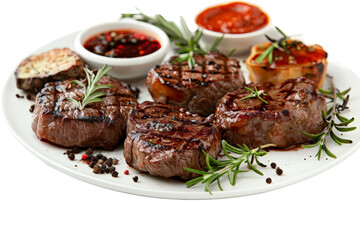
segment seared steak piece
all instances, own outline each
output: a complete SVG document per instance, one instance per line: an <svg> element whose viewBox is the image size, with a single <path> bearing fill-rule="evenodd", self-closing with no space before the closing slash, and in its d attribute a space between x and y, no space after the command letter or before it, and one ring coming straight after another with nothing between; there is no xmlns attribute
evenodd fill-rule
<svg viewBox="0 0 360 240"><path fill-rule="evenodd" d="M217 126L213 124L213 115L206 118L191 113L182 108L151 102L144 102L132 110L129 115L128 124L128 135L125 141L124 148L124 156L128 165L140 171L148 172L152 175L159 176L167 178L177 176L183 179L195 178L196 174L186 171L182 168L187 167L195 169L203 169L206 165L205 156L202 151L203 150L216 159L221 149L221 135Z"/></svg>
<svg viewBox="0 0 360 240"><path fill-rule="evenodd" d="M64 48L62 49L55 49L38 55L34 55L22 61L18 67L15 73L17 87L26 91L33 92L39 92L42 88L47 82L64 80L72 78L76 78L80 79L85 77L84 69L84 63L82 59L73 51L68 48Z"/></svg>
<svg viewBox="0 0 360 240"><path fill-rule="evenodd" d="M211 53L206 55L194 55L196 63L192 71L189 67L187 61L171 63L177 56L172 57L167 63L156 67L150 70L146 83L149 91L155 101L161 103L173 105L185 108L191 112L206 116L215 112L218 102L227 92L236 90L244 85L244 78L242 74L238 60L230 58L220 54L215 53Z"/></svg>
<svg viewBox="0 0 360 240"><path fill-rule="evenodd" d="M216 113L217 122L223 135L223 138L231 144L245 144L249 147L253 148L270 143L276 144L280 148L284 148L309 141L310 139L301 133L300 130L310 133L319 133L323 128L325 124L321 115L322 110L327 110L326 102L323 96L314 89L312 81L305 78L298 78L289 80L281 84L264 86L265 87L257 86L258 91L263 90L268 96L260 95L269 103L266 104L257 98L253 98L242 100L240 99L250 94L249 90L243 89L230 93L223 97L218 105ZM253 85L249 85L250 88L254 89Z"/></svg>
<svg viewBox="0 0 360 240"><path fill-rule="evenodd" d="M32 126L33 130L38 138L65 147L102 147L106 149L112 149L118 145L126 130L127 117L129 112L137 103L136 99L124 83L106 76L100 79L98 84L108 84L113 86L112 88L99 90L107 94L102 98L105 102L94 103L87 105L82 111L75 107L76 106L66 98L72 98L78 100L82 99L83 93L79 85L71 84L69 80L47 83L40 93L37 94Z"/></svg>

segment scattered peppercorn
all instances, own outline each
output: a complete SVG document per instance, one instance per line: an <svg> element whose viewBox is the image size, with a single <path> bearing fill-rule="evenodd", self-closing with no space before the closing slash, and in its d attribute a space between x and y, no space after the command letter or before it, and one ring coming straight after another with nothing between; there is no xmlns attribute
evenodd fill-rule
<svg viewBox="0 0 360 240"><path fill-rule="evenodd" d="M85 154L89 155L93 153L93 149L92 148L88 148L85 153Z"/></svg>
<svg viewBox="0 0 360 240"><path fill-rule="evenodd" d="M26 96L27 100L33 100L33 96L31 94L27 94Z"/></svg>
<svg viewBox="0 0 360 240"><path fill-rule="evenodd" d="M29 111L30 113L34 113L33 112L35 108L35 105L34 104L30 106Z"/></svg>
<svg viewBox="0 0 360 240"><path fill-rule="evenodd" d="M113 166L109 167L110 174L111 173L115 171L115 168L116 167Z"/></svg>
<svg viewBox="0 0 360 240"><path fill-rule="evenodd" d="M108 167L111 167L113 162L110 158L106 160L105 163Z"/></svg>
<svg viewBox="0 0 360 240"><path fill-rule="evenodd" d="M89 167L92 168L94 167L97 162L93 161L92 160L89 164Z"/></svg>
<svg viewBox="0 0 360 240"><path fill-rule="evenodd" d="M275 169L276 167L276 163L274 162L271 163L271 168Z"/></svg>
<svg viewBox="0 0 360 240"><path fill-rule="evenodd" d="M101 165L95 164L93 168L93 173L97 174L100 173L101 169L100 170L100 166Z"/></svg>
<svg viewBox="0 0 360 240"><path fill-rule="evenodd" d="M25 97L18 94L14 95L18 98L23 98Z"/></svg>
<svg viewBox="0 0 360 240"><path fill-rule="evenodd" d="M97 159L101 159L103 155L99 153L99 154L96 155L96 157Z"/></svg>
<svg viewBox="0 0 360 240"><path fill-rule="evenodd" d="M129 171L127 170L125 170L124 173L125 175L129 175Z"/></svg>
<svg viewBox="0 0 360 240"><path fill-rule="evenodd" d="M118 177L118 172L116 171L114 171L111 173L112 177Z"/></svg>
<svg viewBox="0 0 360 240"><path fill-rule="evenodd" d="M119 161L118 159L114 158L113 161L113 165L117 165Z"/></svg>
<svg viewBox="0 0 360 240"><path fill-rule="evenodd" d="M132 178L134 182L137 182L138 180L138 176L135 176Z"/></svg>
<svg viewBox="0 0 360 240"><path fill-rule="evenodd" d="M268 184L272 183L272 179L270 177L266 179L266 183L268 183Z"/></svg>
<svg viewBox="0 0 360 240"><path fill-rule="evenodd" d="M74 160L75 158L75 157L74 153L70 153L69 155L68 153L68 157L70 160Z"/></svg>
<svg viewBox="0 0 360 240"><path fill-rule="evenodd" d="M106 156L102 156L101 160L102 159L104 162L105 160L106 162L107 158Z"/></svg>
<svg viewBox="0 0 360 240"><path fill-rule="evenodd" d="M277 168L276 171L277 175L282 175L283 174L283 170L281 168Z"/></svg>

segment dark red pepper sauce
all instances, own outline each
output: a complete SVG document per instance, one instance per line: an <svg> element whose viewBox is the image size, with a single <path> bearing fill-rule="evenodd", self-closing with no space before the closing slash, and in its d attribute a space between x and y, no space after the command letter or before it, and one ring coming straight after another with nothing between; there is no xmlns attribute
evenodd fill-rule
<svg viewBox="0 0 360 240"><path fill-rule="evenodd" d="M242 2L234 2L228 4L215 6L207 9L202 12L196 17L196 21L197 25L206 29L217 32L226 33L236 34L253 32L266 26L269 22L269 17L263 11L256 7L252 5Z"/></svg>
<svg viewBox="0 0 360 240"><path fill-rule="evenodd" d="M89 39L85 41L84 46L86 49L96 54L108 57L117 58L131 58L143 56L150 54L160 49L161 45L156 39L150 36L146 35L142 33L129 30L113 30L98 34L89 38Z"/></svg>

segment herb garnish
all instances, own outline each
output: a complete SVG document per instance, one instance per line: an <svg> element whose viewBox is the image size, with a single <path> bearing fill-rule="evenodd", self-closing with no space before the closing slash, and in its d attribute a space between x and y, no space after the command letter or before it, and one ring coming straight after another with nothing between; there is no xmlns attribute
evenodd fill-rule
<svg viewBox="0 0 360 240"><path fill-rule="evenodd" d="M277 27L275 27L279 33L283 36L280 40L275 40L266 35L265 36L272 44L267 48L255 59L255 63L260 63L264 61L267 58L270 65L273 63L273 53L274 49L281 49L285 51L289 56L290 54L289 48L293 47L297 47L298 44L302 44L302 42L298 41L293 41L289 44L288 41L289 37L280 29Z"/></svg>
<svg viewBox="0 0 360 240"><path fill-rule="evenodd" d="M221 191L223 191L220 182L220 178L227 173L229 181L231 185L235 185L237 180L238 173L247 172L251 170L260 175L264 174L253 165L255 161L260 167L267 167L263 164L257 159L267 154L268 153L262 149L275 146L277 145L271 144L264 145L254 149L249 149L246 145L235 147L229 144L224 140L222 140L222 147L224 154L229 158L226 160L217 160L212 157L203 150L203 154L205 154L206 158L207 167L207 171L205 171L184 167L185 170L194 173L202 175L185 183L187 187L191 187L199 183L205 184L205 191L210 193L212 195L210 188L211 184L216 181L218 186ZM249 169L240 169L242 163L246 163ZM237 156L233 156L228 153L230 152L234 153L239 155Z"/></svg>
<svg viewBox="0 0 360 240"><path fill-rule="evenodd" d="M71 81L71 83L79 85L83 88L82 90L84 94L81 101L69 98L67 100L73 103L81 110L83 110L87 104L92 103L99 102L104 102L102 101L104 100L100 98L106 95L104 92L97 91L97 90L107 88L112 88L112 85L100 84L98 86L97 82L106 74L112 69L112 67L105 65L95 74L92 70L87 69L89 68L84 68L85 74L86 72L86 77L88 81L88 85L85 85L82 81L76 80Z"/></svg>
<svg viewBox="0 0 360 240"><path fill-rule="evenodd" d="M267 104L269 103L260 96L261 94L265 96L267 96L267 94L263 91L265 90L262 90L258 91L256 87L257 86L254 86L254 90L251 89L245 86L243 87L248 90L249 92L250 90L250 94L240 99L241 100L243 100L251 98L258 98L263 102L266 104Z"/></svg>
<svg viewBox="0 0 360 240"><path fill-rule="evenodd" d="M346 127L355 120L353 118L349 119L341 115L341 112L348 109L349 95L345 95L352 89L350 88L342 92L335 88L332 77L330 80L331 85L328 91L327 90L319 89L319 91L323 93L325 97L330 98L332 105L327 111L322 110L322 117L326 124L324 128L321 133L315 134L311 134L301 131L301 133L311 138L314 143L306 145L302 145L303 148L312 148L320 146L316 155L319 161L323 150L328 156L333 158L337 158L336 155L331 152L326 145L326 141L329 134L333 141L339 145L346 144L350 144L353 142L349 139L345 139L341 138L334 133L334 128L340 132L345 132L352 131L356 129L356 127ZM342 104L337 103L337 97L343 101ZM339 123L335 123L336 117L339 121Z"/></svg>
<svg viewBox="0 0 360 240"><path fill-rule="evenodd" d="M131 18L140 21L149 23L158 27L164 31L175 44L178 48L179 57L175 58L172 62L178 62L187 61L189 67L192 71L196 63L194 58L194 54L198 54L203 55L209 52L215 52L223 37L216 38L209 50L204 49L200 46L199 41L202 36L202 31L197 30L193 33L190 31L183 17L180 18L181 27L177 26L174 22L166 20L163 16L158 14L153 17L151 17L140 12L136 14L129 13L121 14L121 18Z"/></svg>

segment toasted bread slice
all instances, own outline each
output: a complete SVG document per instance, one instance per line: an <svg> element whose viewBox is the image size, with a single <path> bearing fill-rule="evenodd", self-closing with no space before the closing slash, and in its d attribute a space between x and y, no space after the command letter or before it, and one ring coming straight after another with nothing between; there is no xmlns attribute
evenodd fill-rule
<svg viewBox="0 0 360 240"><path fill-rule="evenodd" d="M38 55L34 55L22 61L18 67L15 73L17 87L26 91L33 92L38 92L41 90L45 83L49 82L74 78L81 78L85 77L84 69L84 63L82 59L73 51L68 48L64 48L62 49L54 49L44 53Z"/></svg>

